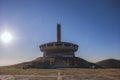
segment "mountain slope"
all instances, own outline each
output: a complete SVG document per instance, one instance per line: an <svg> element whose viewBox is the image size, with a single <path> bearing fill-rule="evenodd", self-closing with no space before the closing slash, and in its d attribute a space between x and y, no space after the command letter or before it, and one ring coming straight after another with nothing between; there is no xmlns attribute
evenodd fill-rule
<svg viewBox="0 0 120 80"><path fill-rule="evenodd" d="M50 58L42 57L38 57L40 58L36 58L36 59L32 61L19 64L11 66L13 67L20 68L28 69L26 68L99 68L101 67L93 63L87 61L81 58L77 57L65 57L67 58L63 57Z"/></svg>
<svg viewBox="0 0 120 80"><path fill-rule="evenodd" d="M105 68L120 68L120 60L112 59L105 59L107 60L103 60L96 63L98 65Z"/></svg>

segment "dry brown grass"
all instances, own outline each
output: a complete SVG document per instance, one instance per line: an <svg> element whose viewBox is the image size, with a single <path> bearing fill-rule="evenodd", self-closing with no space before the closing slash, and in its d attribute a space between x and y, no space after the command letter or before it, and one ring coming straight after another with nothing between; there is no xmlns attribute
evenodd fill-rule
<svg viewBox="0 0 120 80"><path fill-rule="evenodd" d="M86 80L120 80L120 69L76 69L78 68L74 69L21 69L11 68L3 67L5 68L0 68L0 74L4 74L17 75L51 75L49 74L57 75L58 72L61 72L63 76L64 75L73 75L76 80L83 80L81 79Z"/></svg>

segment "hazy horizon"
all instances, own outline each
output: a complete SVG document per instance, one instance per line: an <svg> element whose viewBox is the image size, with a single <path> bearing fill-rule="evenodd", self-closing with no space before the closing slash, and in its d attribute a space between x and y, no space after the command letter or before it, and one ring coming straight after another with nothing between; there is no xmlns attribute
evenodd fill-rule
<svg viewBox="0 0 120 80"><path fill-rule="evenodd" d="M13 38L10 43L4 43L0 38L0 66L2 66L14 64L23 62L30 61L38 57L42 57L42 53L39 49L39 45L43 44L44 43L52 42L56 41L56 27L57 23L61 23L62 35L62 40L63 42L67 42L74 43L79 45L79 48L77 52L76 51L76 56L82 58L91 62L96 62L102 60L111 58L116 59L120 59L120 1L118 0L21 0L0 0L0 37L4 31L7 31L11 33Z"/></svg>

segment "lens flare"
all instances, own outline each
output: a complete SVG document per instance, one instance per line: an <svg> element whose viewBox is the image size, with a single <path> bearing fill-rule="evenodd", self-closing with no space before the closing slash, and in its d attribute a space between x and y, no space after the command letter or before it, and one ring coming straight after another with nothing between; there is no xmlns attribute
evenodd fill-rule
<svg viewBox="0 0 120 80"><path fill-rule="evenodd" d="M11 33L9 32L5 32L1 34L1 41L5 43L8 43L12 41L13 37Z"/></svg>

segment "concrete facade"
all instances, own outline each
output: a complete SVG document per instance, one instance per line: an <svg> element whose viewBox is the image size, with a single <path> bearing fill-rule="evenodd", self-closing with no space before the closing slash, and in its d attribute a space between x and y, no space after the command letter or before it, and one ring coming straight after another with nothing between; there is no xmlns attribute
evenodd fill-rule
<svg viewBox="0 0 120 80"><path fill-rule="evenodd" d="M40 45L39 47L40 49L43 53L43 57L75 57L75 53L78 49L78 45L76 44L71 43L67 42L61 42L61 25L59 24L57 24L57 42L52 42Z"/></svg>

